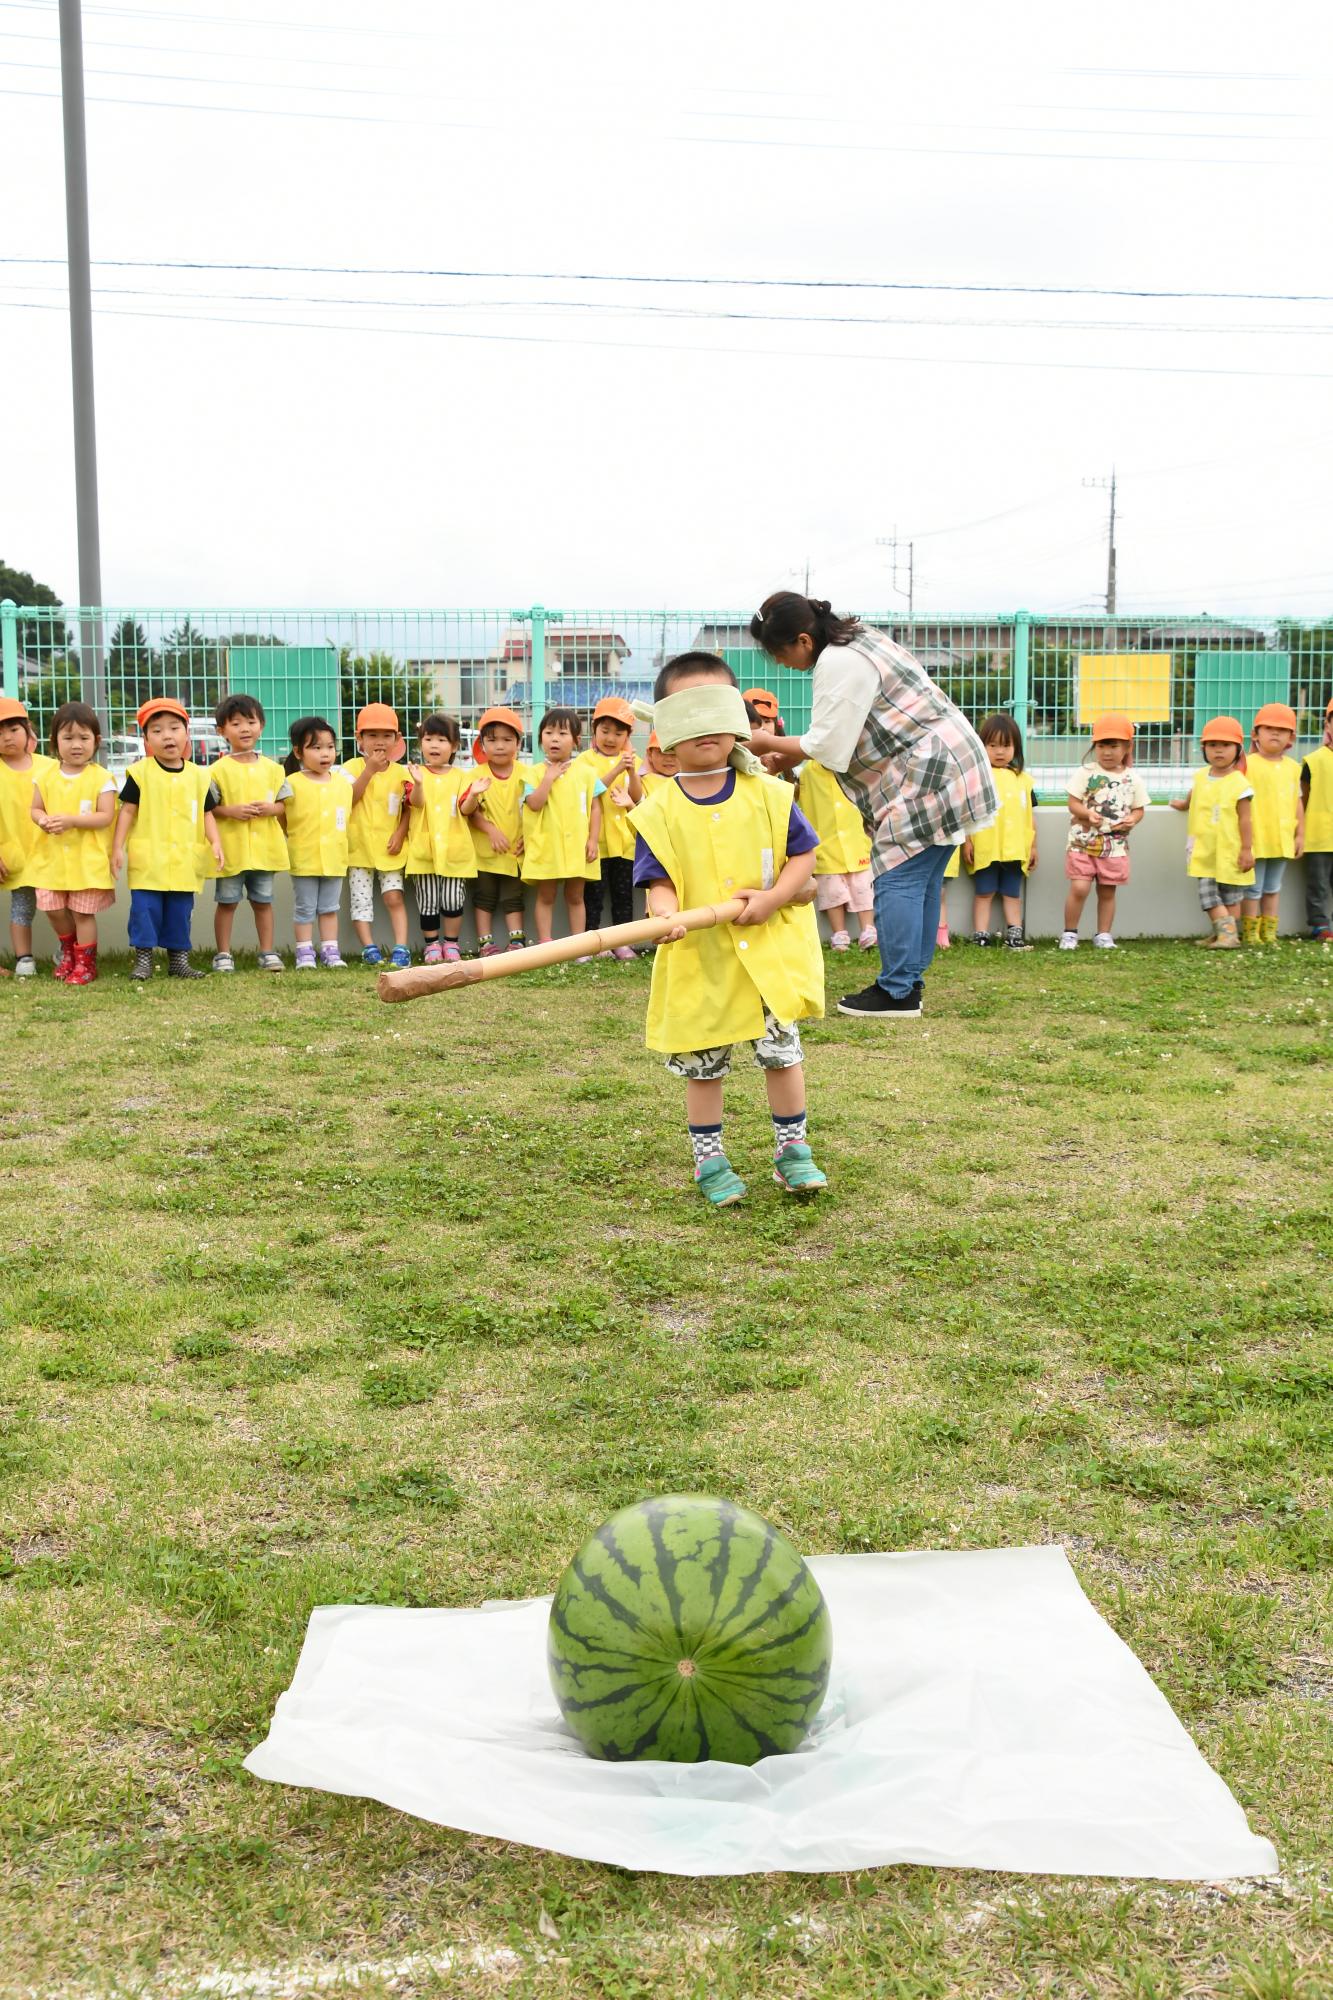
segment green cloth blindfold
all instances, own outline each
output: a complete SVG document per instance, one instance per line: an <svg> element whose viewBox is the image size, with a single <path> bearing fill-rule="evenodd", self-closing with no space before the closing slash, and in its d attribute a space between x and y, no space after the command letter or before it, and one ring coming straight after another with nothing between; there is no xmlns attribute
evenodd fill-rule
<svg viewBox="0 0 1333 2000"><path fill-rule="evenodd" d="M749 739L751 728L739 688L717 681L695 684L668 695L654 705L635 703L636 713L651 721L663 751L668 753L683 741L706 735L731 735L738 741L729 761L742 770L759 771L758 760L739 746Z"/></svg>

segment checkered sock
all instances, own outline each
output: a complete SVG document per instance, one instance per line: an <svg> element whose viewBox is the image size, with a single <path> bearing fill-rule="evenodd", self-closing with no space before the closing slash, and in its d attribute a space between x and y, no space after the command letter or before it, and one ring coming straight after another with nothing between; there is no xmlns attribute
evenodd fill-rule
<svg viewBox="0 0 1333 2000"><path fill-rule="evenodd" d="M795 1117L785 1117L773 1112L775 1140L775 1153L778 1157L790 1145L806 1143L806 1114L803 1112Z"/></svg>
<svg viewBox="0 0 1333 2000"><path fill-rule="evenodd" d="M722 1124L711 1125L687 1125L693 1152L696 1172L708 1158L723 1157Z"/></svg>

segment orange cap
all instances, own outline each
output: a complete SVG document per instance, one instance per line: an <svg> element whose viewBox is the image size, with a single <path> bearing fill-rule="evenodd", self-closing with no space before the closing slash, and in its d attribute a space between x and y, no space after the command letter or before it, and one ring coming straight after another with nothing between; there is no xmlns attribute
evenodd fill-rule
<svg viewBox="0 0 1333 2000"><path fill-rule="evenodd" d="M522 740L524 729L522 719L516 711L507 707L495 706L484 711L477 724L476 735L478 740L488 726L494 724L504 726L510 729Z"/></svg>
<svg viewBox="0 0 1333 2000"><path fill-rule="evenodd" d="M779 718L780 708L778 697L768 689L761 687L755 687L744 690L742 699L754 706L761 714L773 720Z"/></svg>
<svg viewBox="0 0 1333 2000"><path fill-rule="evenodd" d="M28 713L24 704L15 697L3 696L0 700L0 723L15 721L29 722Z"/></svg>
<svg viewBox="0 0 1333 2000"><path fill-rule="evenodd" d="M599 720L606 719L612 720L632 729L636 720L635 714L629 703L622 698L612 696L602 698L593 709L592 720L594 724Z"/></svg>
<svg viewBox="0 0 1333 2000"><path fill-rule="evenodd" d="M646 746L647 750L661 750L660 741L655 730L652 730L649 735Z"/></svg>
<svg viewBox="0 0 1333 2000"><path fill-rule="evenodd" d="M355 734L359 736L362 731L368 729L392 730L396 735L399 731L399 719L395 710L386 703L372 702L362 707L357 716L355 728Z"/></svg>
<svg viewBox="0 0 1333 2000"><path fill-rule="evenodd" d="M1229 716L1218 716L1206 723L1200 732L1200 742L1216 741L1232 743L1243 750L1244 738L1240 723L1236 718Z"/></svg>
<svg viewBox="0 0 1333 2000"><path fill-rule="evenodd" d="M1135 734L1135 724L1122 712L1108 712L1094 719L1091 732L1093 741L1117 740L1132 742Z"/></svg>
<svg viewBox="0 0 1333 2000"><path fill-rule="evenodd" d="M154 714L167 714L175 717L188 725L190 719L188 709L177 700L167 697L151 697L139 707L136 716L137 724L142 730Z"/></svg>
<svg viewBox="0 0 1333 2000"><path fill-rule="evenodd" d="M1295 712L1289 705L1279 702L1270 702L1261 706L1255 714L1253 720L1253 727L1265 726L1289 731L1295 734L1297 727L1297 720Z"/></svg>

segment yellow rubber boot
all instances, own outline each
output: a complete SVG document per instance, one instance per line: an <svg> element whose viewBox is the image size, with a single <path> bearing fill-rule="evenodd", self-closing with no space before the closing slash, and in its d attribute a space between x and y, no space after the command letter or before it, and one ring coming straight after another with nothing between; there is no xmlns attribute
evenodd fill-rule
<svg viewBox="0 0 1333 2000"><path fill-rule="evenodd" d="M1260 916L1243 915L1241 921L1241 928L1243 943L1247 946L1257 946L1261 941L1261 926L1262 920Z"/></svg>
<svg viewBox="0 0 1333 2000"><path fill-rule="evenodd" d="M1278 941L1278 917L1274 915L1265 915L1260 917L1260 940L1262 944L1270 946L1276 945Z"/></svg>

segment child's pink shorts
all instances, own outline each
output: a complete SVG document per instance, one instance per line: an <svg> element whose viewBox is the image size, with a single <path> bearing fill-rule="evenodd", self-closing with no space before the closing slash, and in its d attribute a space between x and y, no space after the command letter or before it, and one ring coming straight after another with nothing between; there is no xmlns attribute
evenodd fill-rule
<svg viewBox="0 0 1333 2000"><path fill-rule="evenodd" d="M844 874L837 873L815 876L816 908L820 913L838 907L849 907L855 914L869 913L874 903L872 872L868 869Z"/></svg>
<svg viewBox="0 0 1333 2000"><path fill-rule="evenodd" d="M1081 850L1071 848L1066 850L1065 873L1071 881L1083 880L1094 881L1104 886L1122 885L1129 880L1130 858L1127 854L1118 856L1091 856Z"/></svg>

